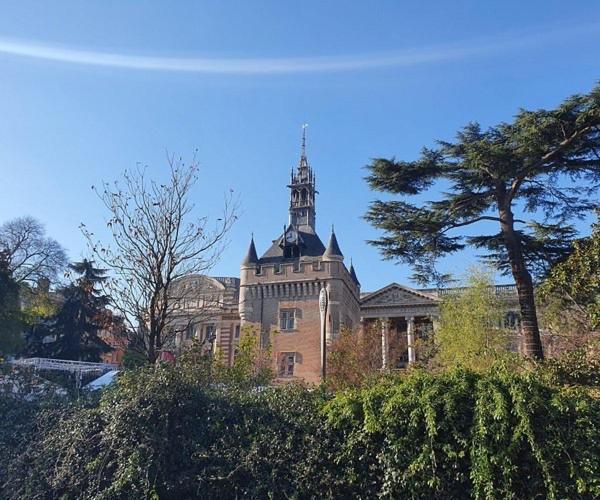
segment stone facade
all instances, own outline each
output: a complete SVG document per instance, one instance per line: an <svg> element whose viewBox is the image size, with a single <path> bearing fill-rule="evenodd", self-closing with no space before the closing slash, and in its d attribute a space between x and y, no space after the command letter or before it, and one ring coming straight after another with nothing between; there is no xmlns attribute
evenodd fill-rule
<svg viewBox="0 0 600 500"><path fill-rule="evenodd" d="M240 279L232 277L211 277L200 275L190 275L178 281L173 291L176 298L174 308L174 317L172 327L174 334L172 341L174 354L179 354L185 349L190 347L194 341L198 342L206 353L215 353L218 349L219 354L225 362L231 364L234 356L235 348L240 336L240 319L238 311Z"/></svg>

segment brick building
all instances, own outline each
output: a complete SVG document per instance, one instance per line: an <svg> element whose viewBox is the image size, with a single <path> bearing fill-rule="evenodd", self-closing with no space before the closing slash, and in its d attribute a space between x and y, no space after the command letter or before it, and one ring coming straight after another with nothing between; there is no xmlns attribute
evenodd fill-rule
<svg viewBox="0 0 600 500"><path fill-rule="evenodd" d="M179 329L186 332L176 339L178 352L196 339L205 344L207 352L218 349L229 363L233 362L241 329L251 328L260 335L261 345L271 347L274 373L281 380L303 379L308 382L320 382L327 347L345 326L353 331L366 326L377 328L381 333L382 368L398 368L415 361L417 357L415 346L416 339L433 331L443 293L451 292L429 289L417 290L394 282L374 292L361 294L359 282L353 265L347 267L335 233L332 227L326 246L316 232L316 179L306 155L304 136L299 163L292 171L289 185L290 195L288 223L259 258L253 237L241 266L239 278L211 278L203 276L187 276L180 285L189 288L181 304L180 321L189 321L189 327ZM515 285L496 286L496 293L505 298L513 322L518 321ZM390 358L389 350L391 343L402 351L395 361Z"/></svg>
<svg viewBox="0 0 600 500"><path fill-rule="evenodd" d="M275 372L280 379L298 378L317 383L320 379L324 346L338 333L343 325L352 328L360 323L360 285L352 265L348 268L332 227L326 247L316 232L316 186L314 173L307 160L304 139L298 167L292 171L290 185L289 221L281 234L276 237L263 255L259 258L252 238L246 257L241 264L239 312L242 326L247 325L255 328L260 332L263 345L271 344ZM320 311L320 295L327 295L327 310Z"/></svg>

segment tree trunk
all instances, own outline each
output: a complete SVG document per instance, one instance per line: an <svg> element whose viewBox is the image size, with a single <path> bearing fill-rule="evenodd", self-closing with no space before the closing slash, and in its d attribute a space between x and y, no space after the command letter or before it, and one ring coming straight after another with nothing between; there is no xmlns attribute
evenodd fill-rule
<svg viewBox="0 0 600 500"><path fill-rule="evenodd" d="M521 317L522 347L524 355L535 359L543 359L543 352L536 311L532 278L525 264L521 243L514 229L514 218L509 205L499 203L500 209L501 228L517 290Z"/></svg>

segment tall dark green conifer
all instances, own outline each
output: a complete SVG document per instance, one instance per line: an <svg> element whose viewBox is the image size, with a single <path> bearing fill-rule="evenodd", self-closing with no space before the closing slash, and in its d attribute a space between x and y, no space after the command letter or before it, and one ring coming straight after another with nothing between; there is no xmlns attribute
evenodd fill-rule
<svg viewBox="0 0 600 500"><path fill-rule="evenodd" d="M4 252L0 252L0 359L17 351L22 341L22 332L23 326L20 308L19 289L19 285L13 278L8 266L8 260Z"/></svg>
<svg viewBox="0 0 600 500"><path fill-rule="evenodd" d="M73 263L68 267L81 276L62 290L63 302L57 314L48 321L34 329L30 338L31 354L59 359L65 359L98 362L101 354L110 351L111 347L99 337L99 331L108 326L106 322L110 316L106 308L109 302L109 298L99 292L97 286L106 279L104 270L94 267L93 262L85 259L81 262ZM49 342L41 342L42 338L53 339Z"/></svg>

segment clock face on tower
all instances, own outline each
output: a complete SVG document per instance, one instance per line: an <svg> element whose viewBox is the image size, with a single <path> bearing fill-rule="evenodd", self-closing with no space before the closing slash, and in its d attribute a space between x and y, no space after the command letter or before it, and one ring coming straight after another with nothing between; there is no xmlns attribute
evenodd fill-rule
<svg viewBox="0 0 600 500"><path fill-rule="evenodd" d="M295 242L297 238L297 233L293 230L291 230L287 232L285 238L287 243L293 243Z"/></svg>

